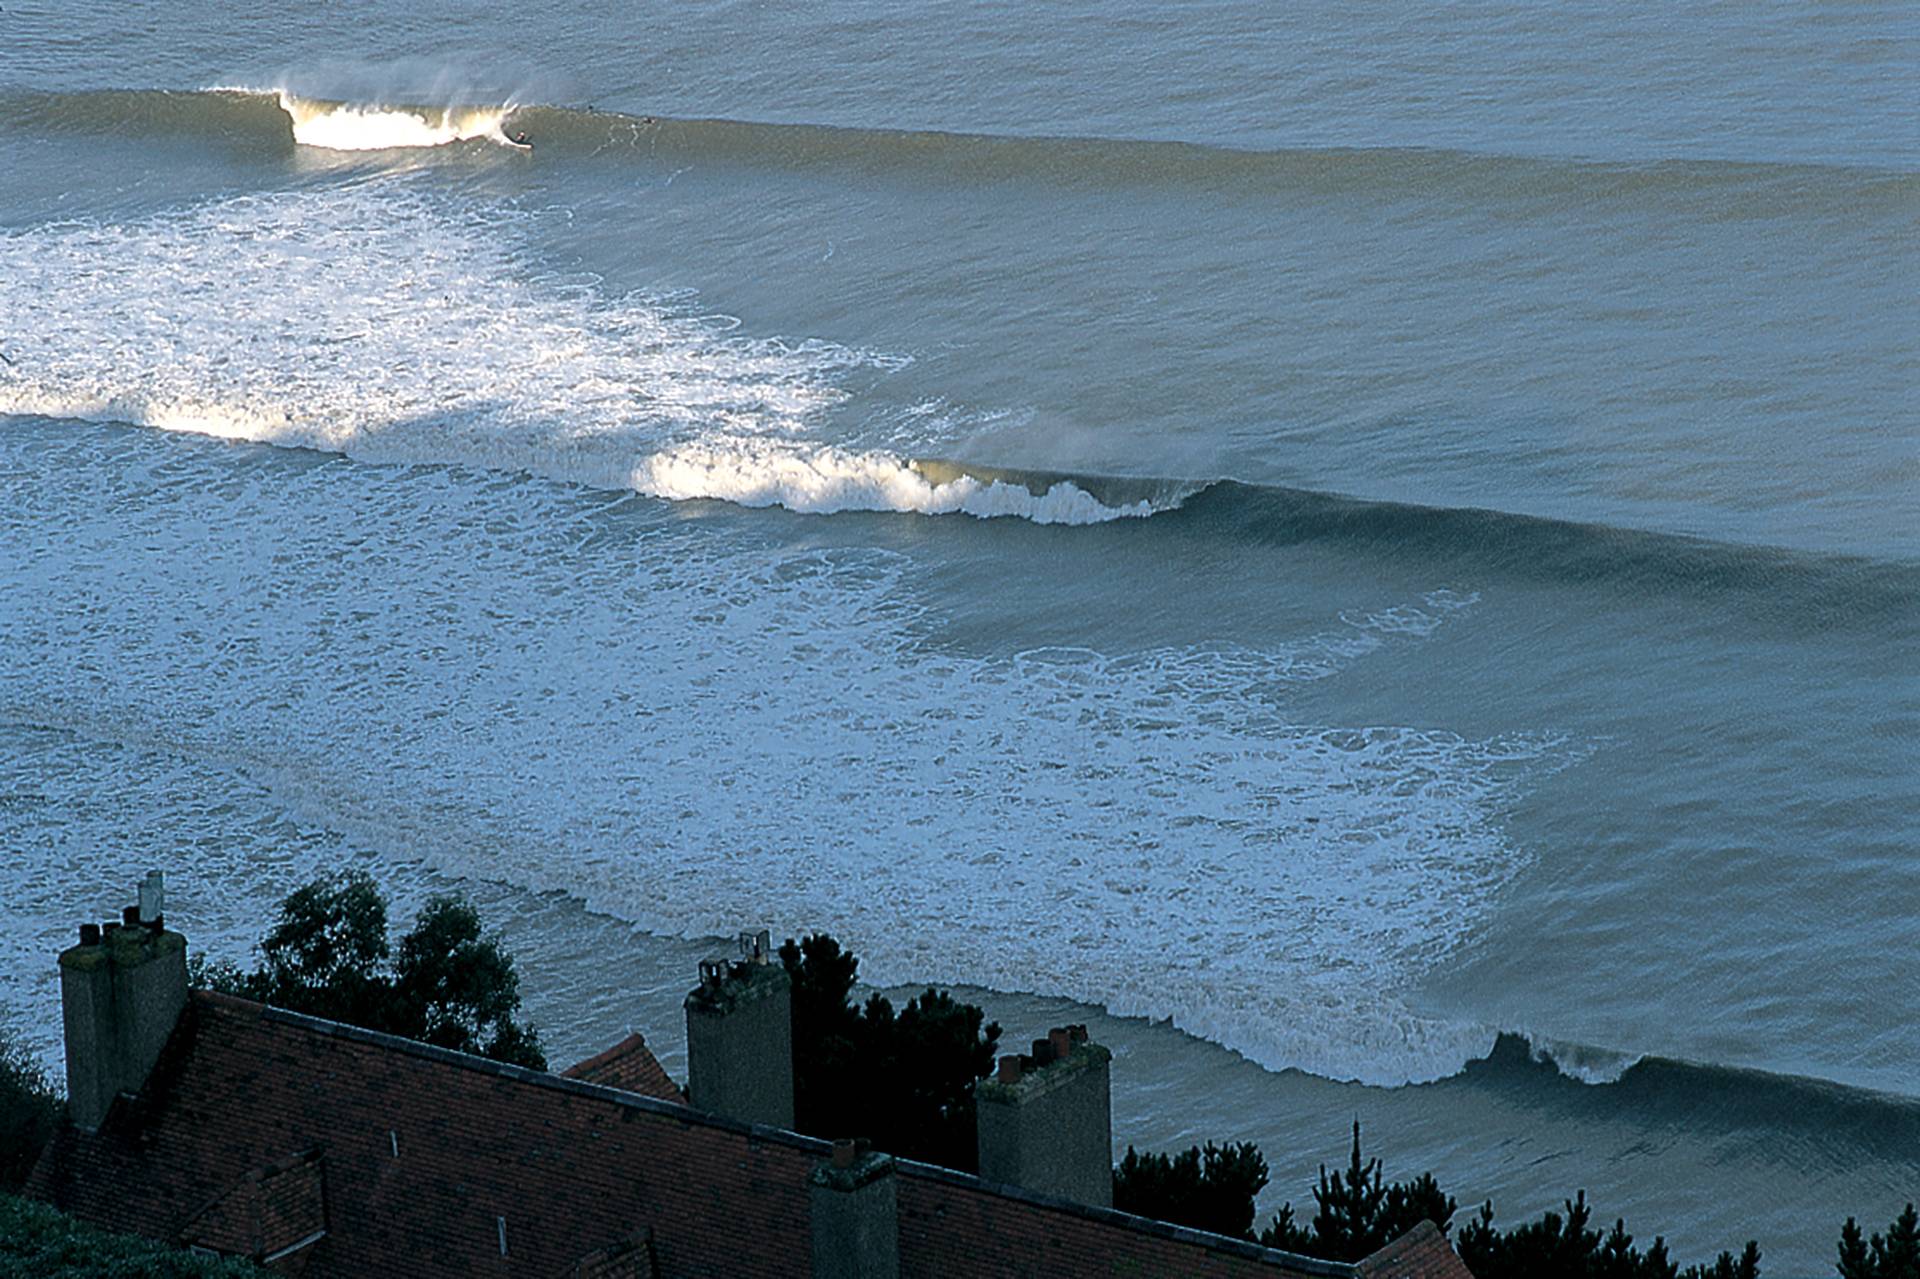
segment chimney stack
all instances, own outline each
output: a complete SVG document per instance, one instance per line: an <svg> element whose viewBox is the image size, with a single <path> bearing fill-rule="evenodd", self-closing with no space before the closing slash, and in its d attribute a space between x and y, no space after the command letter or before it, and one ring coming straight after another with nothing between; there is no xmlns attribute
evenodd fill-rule
<svg viewBox="0 0 1920 1279"><path fill-rule="evenodd" d="M792 1129L794 1118L790 980L783 966L774 964L768 931L740 934L741 960L731 963L717 959L700 962L700 982L686 997L689 1101L695 1108L749 1122Z"/></svg>
<svg viewBox="0 0 1920 1279"><path fill-rule="evenodd" d="M896 1164L892 1157L869 1150L865 1142L835 1141L832 1158L816 1165L809 1177L812 1272L814 1279L898 1279L900 1271Z"/></svg>
<svg viewBox="0 0 1920 1279"><path fill-rule="evenodd" d="M1101 1207L1112 1206L1110 1051L1089 1041L1085 1025L1053 1029L1045 1039L1034 1039L1031 1057L1001 1057L997 1076L976 1085L979 1176Z"/></svg>
<svg viewBox="0 0 1920 1279"><path fill-rule="evenodd" d="M86 1131L97 1131L116 1095L138 1091L145 1083L187 1000L186 941L180 934L165 931L162 922L162 882L159 872L150 872L140 890L140 905L127 908L119 923L81 925L80 943L59 955L70 1113L76 1126Z"/></svg>

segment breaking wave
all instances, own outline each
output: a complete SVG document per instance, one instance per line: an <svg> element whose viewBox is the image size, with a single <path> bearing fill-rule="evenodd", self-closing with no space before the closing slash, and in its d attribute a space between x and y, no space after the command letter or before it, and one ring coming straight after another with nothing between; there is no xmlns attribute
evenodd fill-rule
<svg viewBox="0 0 1920 1279"><path fill-rule="evenodd" d="M275 95L281 110L287 115L296 144L340 151L366 151L440 146L459 141L483 140L509 144L501 126L512 106L427 108L353 104L301 98L282 90Z"/></svg>
<svg viewBox="0 0 1920 1279"><path fill-rule="evenodd" d="M954 435L939 406L911 406L912 430L836 411L913 358L822 341L746 336L733 318L700 312L689 295L607 294L595 277L542 274L516 252L546 215L505 204L459 205L392 175L342 186L246 197L128 223L65 222L0 235L0 310L14 327L0 374L0 413L101 420L328 452L376 463L475 466L676 500L712 500L816 514L859 511L968 516L1080 525L1155 516L1208 537L1267 545L1336 544L1445 573L1466 566L1524 577L1668 591L1738 593L1760 611L1826 627L1909 621L1920 566L1781 550L1495 511L1374 501L1315 491L1192 477L1126 478L958 464L931 452Z"/></svg>
<svg viewBox="0 0 1920 1279"><path fill-rule="evenodd" d="M508 245L515 225L538 216L510 208L460 209L431 201L398 182L240 199L129 224L58 224L0 237L0 310L18 327L12 366L0 369L0 412L128 423L343 454L367 462L474 465L674 499L713 499L813 513L859 510L1025 518L1036 522L1081 524L1148 515L1179 495L1107 503L1065 478L1042 486L924 466L893 451L828 436L828 413L847 398L850 377L882 377L908 358L821 342L740 337L732 320L691 311L685 298L603 295L591 279L524 274Z"/></svg>
<svg viewBox="0 0 1920 1279"><path fill-rule="evenodd" d="M1486 1048L1489 1033L1411 1010L1402 992L1479 919L1529 858L1499 827L1513 793L1575 752L1554 734L1474 738L1418 725L1304 723L1285 714L1286 693L1415 644L1476 606L1442 589L1318 620L1267 645L967 652L935 641L942 605L909 555L790 544L563 485L498 481L449 468L253 466L239 485L226 450L76 424L26 420L0 434L0 473L20 515L8 547L31 572L0 576L0 650L73 653L0 691L0 725L34 726L140 757L101 810L131 794L181 848L254 841L261 822L327 833L330 845L539 893L558 891L659 936L721 936L747 919L859 938L864 973L878 983L938 980L1024 990L1043 972L1052 991L1128 1014L1162 1017L1268 1065L1387 1084L1448 1076ZM94 553L156 467L165 470L165 501L142 502L128 556ZM46 869L70 844L28 835L26 878L62 887L98 881ZM30 764L55 813L100 786ZM168 675L100 683L91 672L161 669ZM217 619L219 643L183 640L201 618ZM289 625L288 600L313 600L321 612ZM120 844L106 836L77 840L109 857Z"/></svg>
<svg viewBox="0 0 1920 1279"><path fill-rule="evenodd" d="M776 170L835 171L950 183L1022 181L1094 189L1168 189L1227 198L1412 189L1470 201L1607 200L1680 204L1706 216L1751 216L1758 208L1859 210L1865 204L1907 208L1920 190L1920 174L1886 168L1803 163L1672 160L1649 164L1499 155L1425 147L1315 147L1245 150L1182 142L1121 138L982 135L932 129L894 130L723 119L690 119L531 103L427 105L402 102L355 102L252 87L218 87L199 90L117 89L68 93L0 92L0 109L21 128L97 133L201 136L262 155L297 145L354 151L436 147L463 140L504 143L504 128L527 128L544 158L679 166L704 162Z"/></svg>
<svg viewBox="0 0 1920 1279"><path fill-rule="evenodd" d="M1920 1148L1920 1096L1882 1091L1814 1078L1650 1055L1635 1055L1511 1033L1501 1033L1488 1052L1468 1062L1460 1074L1465 1081L1544 1105L1564 1105L1600 1121L1629 1117L1640 1123L1664 1121L1679 1130L1765 1129L1830 1148L1844 1143L1849 1149L1895 1160L1910 1159Z"/></svg>

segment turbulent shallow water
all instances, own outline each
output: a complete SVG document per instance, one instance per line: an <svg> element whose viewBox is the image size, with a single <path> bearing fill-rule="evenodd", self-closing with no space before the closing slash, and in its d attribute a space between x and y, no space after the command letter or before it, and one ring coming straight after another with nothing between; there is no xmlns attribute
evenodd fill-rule
<svg viewBox="0 0 1920 1279"><path fill-rule="evenodd" d="M1389 1160L1517 1217L1586 1186L1607 1212L1694 1255L1759 1235L1773 1275L1818 1272L1847 1213L1884 1221L1920 1186L1920 943L1915 934L1920 533L1914 244L1920 221L1913 26L1898 7L1443 12L989 7L885 18L854 7L691 6L659 21L535 5L505 18L369 3L292 14L8 6L0 66L0 544L0 894L11 906L0 988L15 1033L57 1057L52 951L156 864L196 945L238 959L281 893L318 868L366 866L406 904L449 884L480 896L523 956L533 1014L563 1059L635 1024L677 1053L674 1004L693 956L742 925L840 933L877 983L959 982L1023 1036L1071 1013L1119 1044L1117 1141L1257 1138L1293 1200L1359 1113Z"/></svg>

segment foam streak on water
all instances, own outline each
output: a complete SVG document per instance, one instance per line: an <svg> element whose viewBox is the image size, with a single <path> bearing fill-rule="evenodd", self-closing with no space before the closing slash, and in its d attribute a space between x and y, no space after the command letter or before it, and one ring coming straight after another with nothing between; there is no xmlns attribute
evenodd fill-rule
<svg viewBox="0 0 1920 1279"><path fill-rule="evenodd" d="M0 411L131 423L339 453L375 463L463 463L678 499L707 498L814 512L869 510L1021 517L1044 523L1085 523L1152 513L1147 502L1108 507L1070 483L1036 494L1019 485L960 476L938 483L892 452L839 445L822 433L849 373L882 374L905 359L822 342L738 337L730 320L694 314L667 298L601 296L591 279L530 277L517 272L513 246L539 216L509 208L453 208L392 182L237 200L126 225L67 224L0 237L0 310L14 325L16 367L0 370Z"/></svg>
<svg viewBox="0 0 1920 1279"><path fill-rule="evenodd" d="M55 417L8 428L0 652L28 656L5 680L0 722L242 774L296 822L451 874L567 893L661 934L720 936L751 920L856 937L873 981L941 980L1058 993L1176 1022L1269 1064L1387 1083L1449 1075L1491 1042L1491 1029L1418 1016L1402 995L1464 935L1527 859L1503 839L1495 814L1559 743L1518 734L1480 742L1435 729L1290 721L1280 699L1288 685L1333 677L1385 647L1417 644L1474 600L1441 592L1342 617L1275 646L970 654L930 645L943 619L918 593L916 561L867 547L781 549L701 523L628 526L572 485L819 511L874 509L1085 522L1149 513L1147 503L1109 508L1067 482L1044 491L914 466L833 431L850 379L883 377L900 359L828 343L754 337L666 298L605 296L595 279L528 275L512 248L538 214L434 201L402 181L239 199L123 225L65 224L0 237L0 305L26 337L0 386L0 412ZM99 418L414 466L317 467L72 422Z"/></svg>
<svg viewBox="0 0 1920 1279"><path fill-rule="evenodd" d="M1402 995L1476 923L1528 858L1502 838L1496 815L1559 744L1518 734L1480 742L1433 729L1291 721L1283 691L1419 642L1473 602L1443 594L1344 617L1269 649L1042 650L995 658L929 645L940 616L919 597L915 561L891 552L757 547L711 525L600 513L575 490L432 468L298 467L256 457L236 489L230 454L103 428L40 421L5 430L5 556L19 568L0 584L0 653L64 655L9 667L0 722L187 761L196 774L234 773L273 804L256 819L333 832L353 848L467 877L564 892L662 935L722 936L749 921L856 937L869 978L1043 989L1175 1022L1269 1064L1388 1083L1450 1075L1491 1043L1490 1028L1437 1021L1412 1011ZM19 846L58 860L60 848L29 832ZM97 556L103 536L128 553Z"/></svg>

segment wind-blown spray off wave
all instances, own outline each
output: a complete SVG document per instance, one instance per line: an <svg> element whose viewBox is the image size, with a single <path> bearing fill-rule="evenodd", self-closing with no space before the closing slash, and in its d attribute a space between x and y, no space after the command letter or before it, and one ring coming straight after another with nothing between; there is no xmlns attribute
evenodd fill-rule
<svg viewBox="0 0 1920 1279"><path fill-rule="evenodd" d="M1153 513L1148 497L1111 506L1064 479L1042 487L960 473L935 474L892 452L823 436L827 412L845 399L847 378L882 376L905 358L820 342L739 337L730 321L689 313L682 299L601 296L592 280L525 276L505 246L515 225L537 215L445 206L393 183L243 199L127 225L63 225L0 237L0 307L27 337L0 381L0 412L109 420L338 453L373 462L465 464L677 499L703 498L821 513L852 510L1016 516L1044 523L1088 523Z"/></svg>
<svg viewBox="0 0 1920 1279"><path fill-rule="evenodd" d="M502 124L512 106L428 108L355 104L300 98L281 89L275 97L291 123L294 140L301 145L344 151L362 151L442 146L457 141L486 140L507 144Z"/></svg>

